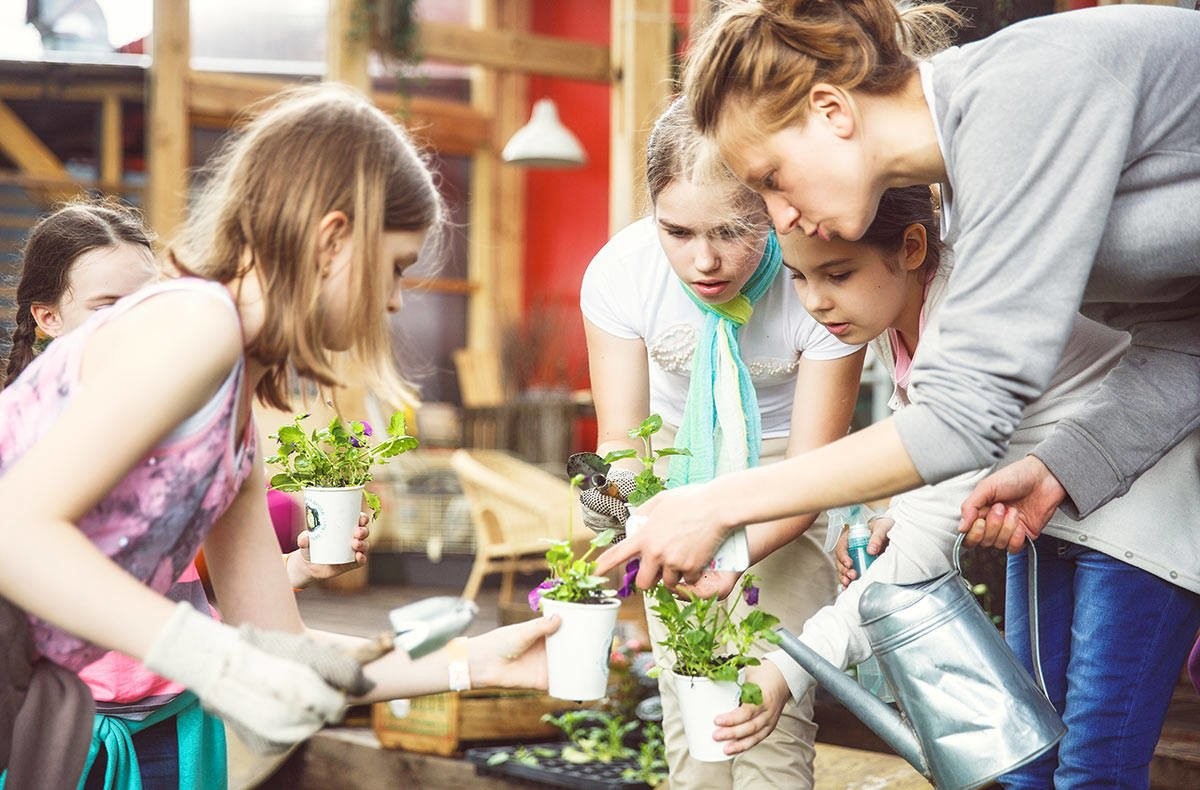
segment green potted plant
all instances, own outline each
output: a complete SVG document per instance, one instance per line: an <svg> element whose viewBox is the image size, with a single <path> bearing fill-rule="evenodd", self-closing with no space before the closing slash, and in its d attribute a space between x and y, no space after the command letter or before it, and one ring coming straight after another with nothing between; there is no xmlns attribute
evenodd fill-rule
<svg viewBox="0 0 1200 790"><path fill-rule="evenodd" d="M737 707L739 703L762 704L762 691L755 683L744 681L744 668L761 663L749 650L758 643L778 644L781 640L774 628L780 623L777 617L756 608L739 621L732 616L732 607L715 597L699 598L691 594L682 600L660 583L648 593L653 599L652 609L658 615L667 635L658 644L664 649L663 662L655 669L668 673L677 693L691 756L700 761L721 761L731 759L723 750L725 745L712 739L714 717ZM759 592L754 574L747 572L739 582L738 592L750 606L757 606Z"/></svg>
<svg viewBox="0 0 1200 790"><path fill-rule="evenodd" d="M608 578L597 574L593 552L609 545L615 536L615 530L607 530L594 536L583 556L575 558L572 542L575 510L573 497L583 476L576 475L571 480L571 502L567 539L552 542L545 555L550 575L530 592L528 598L530 607L544 616L559 615L563 624L546 641L549 695L557 698L578 701L601 699L605 696L608 679L608 663L619 604L615 590L608 588Z"/></svg>
<svg viewBox="0 0 1200 790"><path fill-rule="evenodd" d="M307 432L301 423L311 415L298 415L291 425L282 426L271 437L279 443L274 454L265 461L281 470L270 478L270 487L285 492L303 492L311 562L321 564L341 564L355 561L350 540L358 523L364 496L373 518L377 518L380 508L380 497L364 488L372 478L373 467L418 446L418 439L407 434L405 416L397 410L389 419L385 439L372 445L373 428L365 421L344 422L337 416L325 427Z"/></svg>

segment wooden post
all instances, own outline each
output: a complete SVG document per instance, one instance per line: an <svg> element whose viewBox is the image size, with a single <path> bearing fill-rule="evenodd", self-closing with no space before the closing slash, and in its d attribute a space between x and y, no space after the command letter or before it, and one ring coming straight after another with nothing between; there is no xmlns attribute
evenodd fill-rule
<svg viewBox="0 0 1200 790"><path fill-rule="evenodd" d="M665 107L670 92L671 26L671 0L612 0L612 63L616 79L613 86L611 105L610 232L615 232L635 219L645 189L645 155L647 138L654 120Z"/></svg>
<svg viewBox="0 0 1200 790"><path fill-rule="evenodd" d="M330 0L327 30L327 62L326 79L348 84L367 95L371 95L371 82L368 67L369 45L365 19L357 19L356 15L364 13L360 0Z"/></svg>
<svg viewBox="0 0 1200 790"><path fill-rule="evenodd" d="M362 13L359 0L330 0L327 27L327 47L326 80L344 83L369 96L373 93L368 66L369 41L364 19L356 19L356 13ZM367 391L361 371L344 364L340 372L345 384L334 393L338 412L350 419L362 419L367 413ZM368 564L322 583L323 587L343 592L355 592L368 588Z"/></svg>
<svg viewBox="0 0 1200 790"><path fill-rule="evenodd" d="M115 93L106 93L102 101L101 110L100 156L99 179L103 190L108 193L120 192L123 173L123 136L122 109L120 96Z"/></svg>
<svg viewBox="0 0 1200 790"><path fill-rule="evenodd" d="M492 121L489 143L473 156L469 228L468 279L478 286L468 299L467 344L469 349L499 352L505 330L519 321L523 312L524 226L525 222L524 175L521 169L503 164L499 154L509 137L528 120L528 78L522 74L475 67L472 78L472 106ZM473 28L510 31L526 31L530 28L531 6L528 0L472 0L471 21Z"/></svg>
<svg viewBox="0 0 1200 790"><path fill-rule="evenodd" d="M148 181L145 197L147 218L151 227L162 237L170 237L184 220L187 202L187 171L190 153L190 139L186 87L190 63L189 0L153 0L152 60L149 75L147 142Z"/></svg>

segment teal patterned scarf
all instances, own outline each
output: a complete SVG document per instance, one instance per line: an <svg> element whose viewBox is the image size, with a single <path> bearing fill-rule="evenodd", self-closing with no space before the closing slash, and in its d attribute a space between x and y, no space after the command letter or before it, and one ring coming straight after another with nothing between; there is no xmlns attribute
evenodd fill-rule
<svg viewBox="0 0 1200 790"><path fill-rule="evenodd" d="M782 257L774 230L768 233L765 249L756 270L736 297L719 305L706 304L681 280L683 289L706 317L693 357L690 383L682 420L675 441L677 447L690 449L691 455L672 456L669 468L669 486L711 480L718 475L758 465L761 442L761 420L756 393L740 353L738 331L751 317L755 304L774 282L782 264Z"/></svg>

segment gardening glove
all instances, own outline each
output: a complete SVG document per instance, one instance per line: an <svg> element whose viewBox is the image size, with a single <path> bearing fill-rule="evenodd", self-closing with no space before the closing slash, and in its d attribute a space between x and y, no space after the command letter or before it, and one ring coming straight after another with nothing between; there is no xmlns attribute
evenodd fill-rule
<svg viewBox="0 0 1200 790"><path fill-rule="evenodd" d="M629 515L627 498L635 489L635 474L625 469L611 469L607 476L605 485L580 491L579 499L583 507L582 519L586 527L598 533L611 528L623 534L625 523Z"/></svg>
<svg viewBox="0 0 1200 790"><path fill-rule="evenodd" d="M316 732L326 723L339 719L345 704L344 694L327 682L319 671L307 665L304 658L315 656L315 652L299 655L294 643L287 659L247 642L245 631L255 632L257 640L273 638L275 633L244 627L243 632L215 621L181 601L143 659L146 667L189 688L199 697L204 706L229 723L251 748L262 754L279 753ZM354 679L354 672L329 656L325 671L339 680ZM314 643L311 650L323 650ZM355 663L347 657L344 662Z"/></svg>

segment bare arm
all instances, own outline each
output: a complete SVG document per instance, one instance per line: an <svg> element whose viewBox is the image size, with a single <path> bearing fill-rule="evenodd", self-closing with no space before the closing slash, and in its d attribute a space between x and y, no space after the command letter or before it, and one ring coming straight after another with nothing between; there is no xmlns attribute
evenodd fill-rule
<svg viewBox="0 0 1200 790"><path fill-rule="evenodd" d="M234 625L249 623L262 628L299 633L303 626L285 567L281 561L278 542L270 522L266 499L266 483L262 463L255 463L254 468L226 513L217 522L204 543L204 551L218 606L225 621Z"/></svg>
<svg viewBox="0 0 1200 790"><path fill-rule="evenodd" d="M646 346L642 340L619 338L601 329L585 319L584 324L587 344L592 395L597 416L598 436L597 452L602 455L613 450L628 448L642 449L640 445L628 436L628 430L638 425L649 413L649 372ZM631 470L638 471L641 466L635 460L626 462Z"/></svg>
<svg viewBox="0 0 1200 790"><path fill-rule="evenodd" d="M0 522L0 540L6 548L0 555L0 593L35 615L96 644L142 658L173 610L173 604L128 575L97 549L75 526L161 439L212 396L240 353L241 333L227 308L217 301L197 294L169 293L148 300L96 332L85 350L79 384L63 412L43 437L0 478L0 501L5 503ZM40 557L52 558L52 565L33 561Z"/></svg>
<svg viewBox="0 0 1200 790"><path fill-rule="evenodd" d="M642 507L649 520L641 532L609 549L599 557L600 568L612 568L635 556L642 557L637 586L646 590L660 575L672 586L682 578L695 579L730 530L734 527L886 497L921 485L922 481L895 428L894 418L889 418L822 447L803 453L786 461L719 477L703 485L687 486L662 493Z"/></svg>

